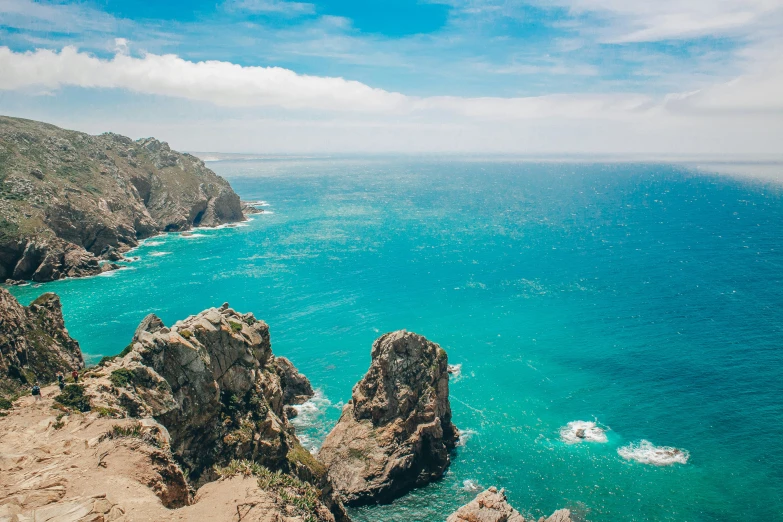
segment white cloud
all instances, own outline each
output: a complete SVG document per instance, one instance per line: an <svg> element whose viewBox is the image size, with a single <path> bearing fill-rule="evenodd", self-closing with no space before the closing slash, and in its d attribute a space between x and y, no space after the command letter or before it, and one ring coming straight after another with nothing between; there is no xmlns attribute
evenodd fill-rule
<svg viewBox="0 0 783 522"><path fill-rule="evenodd" d="M290 109L346 110L351 111L391 111L406 100L403 95L373 88L361 83L340 78L300 75L290 70L277 67L245 67L227 62L215 61L193 62L184 60L174 55L147 54L142 59L118 53L112 60L103 60L79 51L73 47L65 47L62 51L38 50L34 52L17 53L0 46L0 89L13 90L34 87L55 89L66 86L125 89L136 92L177 97L208 102L227 107L246 107L275 106Z"/></svg>
<svg viewBox="0 0 783 522"><path fill-rule="evenodd" d="M192 62L173 55L147 54L141 57L127 55L127 41L117 38L116 45L120 52L110 59L101 59L72 47L66 47L59 51L16 52L0 46L0 90L43 89L50 91L66 86L89 88L123 89L139 93L167 96L210 103L224 107L261 107L374 114L415 115L421 113L464 117L473 119L588 118L618 119L635 117L646 112L669 109L677 111L778 111L783 109L783 59L755 73L689 93L675 93L657 101L651 96L640 94L568 94L512 98L490 97L471 98L448 96L415 97L371 87L360 82L340 78L302 75L284 68L244 66L222 61Z"/></svg>
<svg viewBox="0 0 783 522"><path fill-rule="evenodd" d="M230 10L239 10L260 13L270 13L288 15L287 16L313 14L316 12L315 5L311 3L300 2L280 0L229 0L223 5Z"/></svg>

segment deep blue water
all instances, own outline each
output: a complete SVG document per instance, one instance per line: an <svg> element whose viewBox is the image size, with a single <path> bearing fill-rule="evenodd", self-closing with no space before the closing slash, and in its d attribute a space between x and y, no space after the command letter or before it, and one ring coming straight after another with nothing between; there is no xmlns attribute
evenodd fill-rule
<svg viewBox="0 0 783 522"><path fill-rule="evenodd" d="M783 464L780 423L783 418L783 191L777 186L695 173L676 166L620 164L538 164L507 161L467 161L342 158L211 163L245 199L269 201L269 211L241 227L200 231L190 238L172 234L150 239L135 252L141 259L108 276L13 289L25 303L46 290L61 294L68 328L92 358L117 353L128 343L139 320L152 311L169 323L227 301L238 311L251 311L270 324L274 352L290 357L323 394L299 419L307 444L314 447L336 419L354 384L368 368L371 342L383 332L405 327L441 344L463 371L450 385L455 424L467 434L445 479L391 504L353 511L356 521L439 521L475 494L465 490L465 481L505 487L512 503L524 513L537 516L568 506L592 521L745 521L778 519L783 501ZM621 459L617 449L641 440L687 450L688 463L658 466ZM559 429L575 420L594 421L607 428L607 443L565 444Z"/></svg>

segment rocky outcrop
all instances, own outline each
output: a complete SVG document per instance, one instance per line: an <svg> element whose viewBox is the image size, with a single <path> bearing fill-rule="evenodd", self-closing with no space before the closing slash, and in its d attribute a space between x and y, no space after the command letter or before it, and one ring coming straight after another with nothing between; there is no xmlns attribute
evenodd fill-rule
<svg viewBox="0 0 783 522"><path fill-rule="evenodd" d="M496 487L491 487L481 493L472 501L448 517L447 522L533 522L535 519L526 519L508 503L503 489L498 491ZM537 522L572 522L570 511L565 508L557 511L547 518L541 517Z"/></svg>
<svg viewBox="0 0 783 522"><path fill-rule="evenodd" d="M351 400L344 408L340 419L323 444L318 456L325 465L336 489L345 503L353 505L390 502L413 488L423 486L442 477L450 462L449 452L457 443L458 431L452 423L448 384L447 354L441 347L414 333L398 331L383 335L373 343L370 368L364 378L354 386Z"/></svg>
<svg viewBox="0 0 783 522"><path fill-rule="evenodd" d="M275 363L277 372L281 380L281 386L283 390L283 403L286 405L296 405L301 404L314 396L314 391L308 379L301 373L297 369L286 357L276 357Z"/></svg>
<svg viewBox="0 0 783 522"><path fill-rule="evenodd" d="M346 520L342 506L333 496L325 469L299 442L284 410L288 400L304 400L313 394L310 384L287 360L272 355L268 326L250 314L240 314L225 304L178 322L169 328L156 316L150 315L140 324L130 345L120 357L108 361L86 373L85 386L93 408L141 418L153 418L168 429L170 448L196 487L216 479L214 466L224 466L236 459L246 459L273 471L281 471L318 488L320 501L329 507L337 520Z"/></svg>
<svg viewBox="0 0 783 522"><path fill-rule="evenodd" d="M8 279L30 279L42 281L96 274L115 266L99 264L100 259L118 260L117 255L137 245L139 240L162 231L184 231L196 226L212 226L244 219L242 204L228 183L209 169L197 157L172 151L166 143L151 138L136 140L114 134L93 136L34 121L0 116L0 281Z"/></svg>
<svg viewBox="0 0 783 522"><path fill-rule="evenodd" d="M35 300L27 307L22 306L7 290L0 288L0 391L10 392L22 385L29 385L37 381L44 383L53 381L57 372L67 373L84 367L84 361L77 341L71 338L64 324L60 300L55 294L45 293Z"/></svg>

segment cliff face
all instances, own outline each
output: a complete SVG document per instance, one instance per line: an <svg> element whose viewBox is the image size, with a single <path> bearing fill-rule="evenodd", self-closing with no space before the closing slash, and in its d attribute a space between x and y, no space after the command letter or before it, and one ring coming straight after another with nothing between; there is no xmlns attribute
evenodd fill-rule
<svg viewBox="0 0 783 522"><path fill-rule="evenodd" d="M0 391L10 392L24 384L33 384L37 379L43 383L52 381L58 371L66 373L83 368L84 363L78 342L70 337L64 325L60 300L55 294L49 293L43 294L27 307L22 306L13 296L4 289L0 288Z"/></svg>
<svg viewBox="0 0 783 522"><path fill-rule="evenodd" d="M247 460L274 472L278 471L317 488L320 502L329 508L338 520L346 519L341 504L334 499L325 469L299 442L285 412L285 405L304 400L313 394L310 384L288 360L272 355L268 325L251 314L241 314L225 305L220 308L213 308L179 322L168 328L154 315L148 316L140 325L126 353L87 372L85 386L93 408L143 418L151 417L168 429L170 450L185 469L193 485L198 487L215 479L215 467L228 466L233 460Z"/></svg>
<svg viewBox="0 0 783 522"><path fill-rule="evenodd" d="M452 423L448 391L447 355L443 349L421 336L403 330L381 336L373 345L371 366L364 378L354 387L351 401L344 407L340 420L327 437L318 455L327 467L329 475L345 503L355 505L378 502L389 502L413 488L423 486L441 477L450 463L449 450L454 448L459 434Z"/></svg>
<svg viewBox="0 0 783 522"><path fill-rule="evenodd" d="M495 487L491 487L481 493L473 500L448 517L447 522L526 522L524 517L508 503L503 488L499 492ZM560 509L544 520L542 516L537 522L572 522L570 510ZM527 522L531 522L535 519L527 519Z"/></svg>
<svg viewBox="0 0 783 522"><path fill-rule="evenodd" d="M83 373L79 384L68 384L62 393L53 386L44 389L40 403L26 395L0 415L0 519L25 520L32 518L72 520L183 520L194 519L233 520L349 522L341 503L335 498L324 467L300 444L285 412L285 405L305 400L313 393L309 381L287 360L272 355L268 326L251 315L238 313L224 304L167 327L153 314L141 322L130 345L120 354ZM58 300L52 293L33 311ZM18 315L27 313L18 303L12 312Z"/></svg>
<svg viewBox="0 0 783 522"><path fill-rule="evenodd" d="M44 281L99 273L106 268L99 265L99 258L116 259L116 251L121 252L138 244L138 240L161 231L181 231L196 226L211 226L243 219L242 204L227 182L209 169L197 157L172 151L166 143L150 138L135 141L116 134L93 136L33 121L0 116L0 281L7 279Z"/></svg>

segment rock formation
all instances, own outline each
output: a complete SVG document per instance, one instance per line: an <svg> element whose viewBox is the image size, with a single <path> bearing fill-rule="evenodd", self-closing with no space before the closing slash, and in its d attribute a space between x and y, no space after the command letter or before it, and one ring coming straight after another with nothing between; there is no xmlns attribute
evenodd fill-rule
<svg viewBox="0 0 783 522"><path fill-rule="evenodd" d="M197 157L172 151L166 143L151 138L136 140L114 134L93 136L34 121L0 116L0 282L7 279L44 281L95 274L117 266L99 263L99 259L118 260L118 254L136 246L139 240L162 231L183 231L195 226L211 226L243 219L243 209L239 198L225 180L210 170Z"/></svg>
<svg viewBox="0 0 783 522"><path fill-rule="evenodd" d="M30 396L16 400L16 406L3 412L0 427L0 517L63 516L68 520L114 520L127 513L130 519L183 520L214 512L214 520L231 520L239 513L243 520L348 522L343 506L334 496L325 469L299 442L284 410L286 404L303 401L313 393L310 384L289 361L272 355L268 325L249 314L239 314L224 304L167 327L153 314L142 320L129 346L118 356L104 359L101 364L84 372L80 384L69 384L61 394L55 387L44 388L44 400L36 404ZM195 499L202 509L193 510L190 488L200 487ZM57 297L49 293L38 307L55 302ZM159 506L182 509L167 512ZM150 493L159 501L149 501Z"/></svg>
<svg viewBox="0 0 783 522"><path fill-rule="evenodd" d="M347 504L356 505L378 502L389 502L413 488L423 486L442 477L450 462L449 452L456 444L458 433L452 422L448 391L447 354L441 347L414 333L398 331L383 335L373 343L370 370L353 388L351 401L346 405L337 424L327 437L318 455L327 468L336 490Z"/></svg>
<svg viewBox="0 0 783 522"><path fill-rule="evenodd" d="M22 306L7 290L0 288L0 392L10 393L22 385L31 385L37 380L43 383L53 381L57 372L69 373L85 366L78 342L70 337L64 325L60 300L55 294L45 293L35 300L27 307Z"/></svg>
<svg viewBox="0 0 783 522"><path fill-rule="evenodd" d="M448 517L447 522L527 522L533 522L533 519L526 519L508 503L503 488L499 492L495 487L491 487L481 493L472 501ZM542 516L537 522L572 522L569 509L560 509L544 520Z"/></svg>

